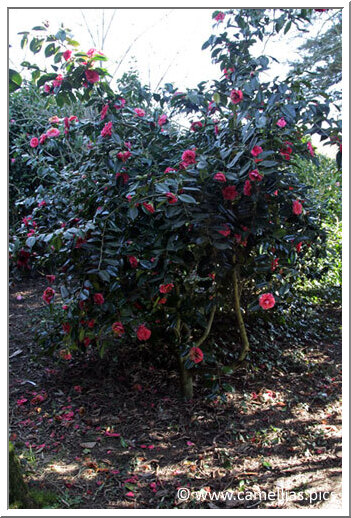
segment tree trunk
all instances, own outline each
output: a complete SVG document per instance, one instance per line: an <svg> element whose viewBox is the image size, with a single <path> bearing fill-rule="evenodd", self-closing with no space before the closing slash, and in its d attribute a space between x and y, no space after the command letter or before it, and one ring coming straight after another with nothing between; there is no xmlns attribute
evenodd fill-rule
<svg viewBox="0 0 351 518"><path fill-rule="evenodd" d="M28 491L27 485L25 484L21 470L21 467L19 461L16 457L13 444L10 441L9 446L9 503L12 508L18 508L22 509L33 508L33 503Z"/></svg>
<svg viewBox="0 0 351 518"><path fill-rule="evenodd" d="M240 334L242 342L242 346L239 357L237 361L238 364L243 362L247 355L250 350L250 347L241 310L240 303L239 287L238 276L238 266L234 266L233 275L234 299L234 303L235 311L239 327Z"/></svg>
<svg viewBox="0 0 351 518"><path fill-rule="evenodd" d="M191 371L185 367L183 358L179 357L180 382L182 395L186 399L192 399L193 397L193 377Z"/></svg>

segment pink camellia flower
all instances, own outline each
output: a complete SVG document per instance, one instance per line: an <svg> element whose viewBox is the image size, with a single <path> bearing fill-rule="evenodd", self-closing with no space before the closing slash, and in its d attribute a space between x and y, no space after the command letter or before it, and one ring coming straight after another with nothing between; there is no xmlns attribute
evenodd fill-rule
<svg viewBox="0 0 351 518"><path fill-rule="evenodd" d="M202 361L203 361L204 356L202 351L200 348L196 347L192 347L190 350L189 355L190 360L194 362L195 363L199 363Z"/></svg>
<svg viewBox="0 0 351 518"><path fill-rule="evenodd" d="M261 146L259 146L255 145L251 151L252 156L256 157L263 152L263 150Z"/></svg>
<svg viewBox="0 0 351 518"><path fill-rule="evenodd" d="M132 491L128 491L130 492L126 493L126 497L133 498L135 497L135 495Z"/></svg>
<svg viewBox="0 0 351 518"><path fill-rule="evenodd" d="M149 339L151 335L151 330L147 328L144 324L143 324L139 326L137 332L137 338L141 341L145 341Z"/></svg>
<svg viewBox="0 0 351 518"><path fill-rule="evenodd" d="M263 179L263 175L259 173L257 169L256 169L249 172L249 178L253 181L261 181Z"/></svg>
<svg viewBox="0 0 351 518"><path fill-rule="evenodd" d="M104 137L111 136L112 134L112 123L111 121L107 123L106 123L101 131L101 136Z"/></svg>
<svg viewBox="0 0 351 518"><path fill-rule="evenodd" d="M262 294L259 298L259 305L260 305L262 309L266 310L274 307L275 303L275 299L273 295L274 294L268 293L264 294Z"/></svg>
<svg viewBox="0 0 351 518"><path fill-rule="evenodd" d="M155 210L152 204L146 203L148 202L143 202L143 205L146 210L152 214L156 211Z"/></svg>
<svg viewBox="0 0 351 518"><path fill-rule="evenodd" d="M277 122L276 125L281 128L284 128L286 125L287 124L284 118L280 118Z"/></svg>
<svg viewBox="0 0 351 518"><path fill-rule="evenodd" d="M11 164L13 164L17 161L16 160L15 158L11 158Z"/></svg>
<svg viewBox="0 0 351 518"><path fill-rule="evenodd" d="M120 177L121 176L123 180L124 185L128 183L129 179L129 175L128 174L124 172L125 173L119 173L121 172L117 173L116 172L115 178L116 176L116 179Z"/></svg>
<svg viewBox="0 0 351 518"><path fill-rule="evenodd" d="M215 124L214 129L215 135L218 135L219 133L219 128L217 124Z"/></svg>
<svg viewBox="0 0 351 518"><path fill-rule="evenodd" d="M192 149L187 149L189 150L185 150L182 155L182 159L183 163L187 165L191 165L196 163L196 151Z"/></svg>
<svg viewBox="0 0 351 518"><path fill-rule="evenodd" d="M98 305L102 305L104 302L104 298L102 294L100 293L95 293L93 297L94 303Z"/></svg>
<svg viewBox="0 0 351 518"><path fill-rule="evenodd" d="M59 124L61 121L61 119L57 116L56 115L51 117L47 120L52 124Z"/></svg>
<svg viewBox="0 0 351 518"><path fill-rule="evenodd" d="M112 325L112 330L116 336L117 335L118 337L122 336L125 332L123 324L120 322L114 322Z"/></svg>
<svg viewBox="0 0 351 518"><path fill-rule="evenodd" d="M129 256L128 259L129 262L131 267L133 268L137 268L138 266L138 259L134 256Z"/></svg>
<svg viewBox="0 0 351 518"><path fill-rule="evenodd" d="M219 172L214 175L213 179L223 183L227 181L225 174L223 172Z"/></svg>
<svg viewBox="0 0 351 518"><path fill-rule="evenodd" d="M42 298L46 303L50 304L52 300L53 299L55 294L55 290L53 288L49 287L47 288L46 288L42 296Z"/></svg>
<svg viewBox="0 0 351 518"><path fill-rule="evenodd" d="M68 122L74 122L78 121L78 117L73 115L71 116L70 116L68 120L70 121Z"/></svg>
<svg viewBox="0 0 351 518"><path fill-rule="evenodd" d="M300 215L302 213L302 209L303 209L302 205L298 200L294 200L293 203L293 213L296 215Z"/></svg>
<svg viewBox="0 0 351 518"><path fill-rule="evenodd" d="M126 141L125 143L124 141L124 145L130 152L131 148L131 142Z"/></svg>
<svg viewBox="0 0 351 518"><path fill-rule="evenodd" d="M85 71L85 75L88 82L91 83L95 83L99 81L100 79L100 77L98 73L94 70L89 70L89 69Z"/></svg>
<svg viewBox="0 0 351 518"><path fill-rule="evenodd" d="M143 109L139 108L135 108L134 111L138 117L144 117L145 115L145 111Z"/></svg>
<svg viewBox="0 0 351 518"><path fill-rule="evenodd" d="M177 203L178 199L173 193L169 192L165 194L167 195L166 196L168 200L169 205L170 204L174 204Z"/></svg>
<svg viewBox="0 0 351 518"><path fill-rule="evenodd" d="M56 278L56 276L54 275L46 275L46 278L49 283L54 283Z"/></svg>
<svg viewBox="0 0 351 518"><path fill-rule="evenodd" d="M50 93L51 90L51 86L46 83L44 85L44 92L46 93Z"/></svg>
<svg viewBox="0 0 351 518"><path fill-rule="evenodd" d="M230 94L231 103L236 104L240 103L243 99L243 93L241 90L237 90L233 89Z"/></svg>
<svg viewBox="0 0 351 518"><path fill-rule="evenodd" d="M123 108L125 106L126 102L127 101L123 98L122 98L118 100L118 104L114 104L115 109L119 110Z"/></svg>
<svg viewBox="0 0 351 518"><path fill-rule="evenodd" d="M191 131L195 131L202 128L203 126L202 122L200 121L194 121L196 122L192 122L190 129Z"/></svg>
<svg viewBox="0 0 351 518"><path fill-rule="evenodd" d="M60 87L63 80L63 77L60 73L52 82L53 87Z"/></svg>
<svg viewBox="0 0 351 518"><path fill-rule="evenodd" d="M167 167L164 172L164 174L165 174L173 172L177 172L176 169L175 169L171 167Z"/></svg>
<svg viewBox="0 0 351 518"><path fill-rule="evenodd" d="M307 147L312 157L315 155L315 151L314 150L311 142L307 142Z"/></svg>
<svg viewBox="0 0 351 518"><path fill-rule="evenodd" d="M38 138L34 137L30 140L30 145L32 148L36 148L39 144L39 142Z"/></svg>
<svg viewBox="0 0 351 518"><path fill-rule="evenodd" d="M53 127L46 131L46 133L47 137L52 138L54 138L60 135L60 131L56 128Z"/></svg>
<svg viewBox="0 0 351 518"><path fill-rule="evenodd" d="M217 22L221 22L223 21L225 17L225 13L221 12L219 12L214 18Z"/></svg>
<svg viewBox="0 0 351 518"><path fill-rule="evenodd" d="M38 207L42 207L46 206L46 202L43 200L38 203Z"/></svg>
<svg viewBox="0 0 351 518"><path fill-rule="evenodd" d="M252 192L252 186L249 180L246 180L245 182L243 191L244 195L249 196L251 196Z"/></svg>
<svg viewBox="0 0 351 518"><path fill-rule="evenodd" d="M66 50L63 54L63 59L64 57L65 61L67 61L71 58L72 52L71 50Z"/></svg>
<svg viewBox="0 0 351 518"><path fill-rule="evenodd" d="M222 194L224 199L227 200L233 201L238 195L238 193L235 186L228 186L222 189Z"/></svg>
<svg viewBox="0 0 351 518"><path fill-rule="evenodd" d="M130 151L126 151L124 152L120 152L117 154L117 158L121 160L123 161L121 162L126 162L132 155Z"/></svg>
<svg viewBox="0 0 351 518"><path fill-rule="evenodd" d="M174 284L172 283L168 283L170 284L166 284L160 285L159 289L160 293L165 294L171 292L174 287Z"/></svg>
<svg viewBox="0 0 351 518"><path fill-rule="evenodd" d="M63 323L62 325L63 331L66 335L67 334L70 332L71 328L70 324L68 323Z"/></svg>
<svg viewBox="0 0 351 518"><path fill-rule="evenodd" d="M46 133L45 133L41 135L39 139L39 143L42 144L44 144L48 137L47 137Z"/></svg>
<svg viewBox="0 0 351 518"><path fill-rule="evenodd" d="M104 120L106 116L109 106L107 103L106 105L104 105L101 111L100 118L100 120Z"/></svg>
<svg viewBox="0 0 351 518"><path fill-rule="evenodd" d="M231 233L231 231L228 225L226 223L223 230L219 230L218 232L225 237L228 237Z"/></svg>
<svg viewBox="0 0 351 518"><path fill-rule="evenodd" d="M159 117L158 121L158 125L161 126L167 123L167 116L164 114L163 114Z"/></svg>
<svg viewBox="0 0 351 518"><path fill-rule="evenodd" d="M29 399L23 398L19 399L17 401L17 406L21 406L25 404L28 400Z"/></svg>
<svg viewBox="0 0 351 518"><path fill-rule="evenodd" d="M62 308L63 310L67 311L68 309L68 305L63 305Z"/></svg>

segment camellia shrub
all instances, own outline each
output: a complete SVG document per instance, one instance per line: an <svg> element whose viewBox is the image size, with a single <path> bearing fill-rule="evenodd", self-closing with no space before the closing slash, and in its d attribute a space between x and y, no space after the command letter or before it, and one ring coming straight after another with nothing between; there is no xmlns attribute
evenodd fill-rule
<svg viewBox="0 0 351 518"><path fill-rule="evenodd" d="M61 357L69 360L75 352L95 349L102 355L122 349L127 340L141 345L146 342L178 358L182 391L187 398L193 395L192 373L215 369L230 373L244 362L250 349L244 322L243 299L246 312L272 312L277 305L288 305L294 295L294 283L303 271L303 254L322 254L326 236L320 226L319 215L294 171L294 162L302 157L318 163L309 136L316 132L325 139L335 135L334 123L328 119L329 100L305 101L299 82L289 76L286 81L262 82L262 73L268 69L270 61L266 56L253 57L251 49L257 38L262 40L271 28L268 10L249 9L214 13L214 22L225 31L210 37L203 47L211 49L211 57L221 67L222 79L180 93L171 83L155 95L140 88L137 105L132 103L133 97L114 92L104 79L109 73L96 65L106 58L93 49L83 53L69 47L76 44L65 31L46 37L58 68L54 73L40 74L36 83L44 96L54 96L59 106L67 107L67 115L48 126L43 134L28 139L28 151L34 160L45 160L51 142L60 151L79 148L79 161L65 164L55 184L27 202L28 212L16 229L11 245L11 257L18 270L27 270L41 264L48 270L48 286L42 296L52 315L40 340L48 350L58 350ZM243 348L234 364L218 359L208 339L214 320L228 304L234 310ZM273 24L276 31L308 21L313 11L306 9L284 9ZM91 109L92 117L84 119L73 119L69 103L78 100ZM179 115L188 117L190 127L187 131L178 125Z"/></svg>

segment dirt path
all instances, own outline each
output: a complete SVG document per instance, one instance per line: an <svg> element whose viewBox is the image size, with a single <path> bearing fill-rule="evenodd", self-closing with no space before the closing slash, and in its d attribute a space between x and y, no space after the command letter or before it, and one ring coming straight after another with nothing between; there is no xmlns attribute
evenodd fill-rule
<svg viewBox="0 0 351 518"><path fill-rule="evenodd" d="M131 361L122 357L120 364L102 363L92 357L80 362L38 357L39 351L34 339L33 320L43 315L42 291L47 285L41 281L32 280L13 287L10 292L10 434L25 466L30 487L54 491L57 501L50 507L111 509L116 508L310 508L341 509L341 338L321 342L317 339L300 343L294 349L292 366L288 373L279 367L262 365L248 372L237 372L231 381L236 392L229 393L227 403L204 402L201 388L197 389L198 398L187 404L178 399L177 373L163 370L137 355ZM202 488L206 491L228 491L237 496L239 491L245 491L246 499L215 500L197 501L194 494ZM193 492L193 499L183 501L176 496L180 486ZM335 311L330 313L332 324L338 331L341 315ZM270 491L276 492L270 501L261 497ZM286 497L294 490L302 500ZM327 499L326 492L335 492Z"/></svg>

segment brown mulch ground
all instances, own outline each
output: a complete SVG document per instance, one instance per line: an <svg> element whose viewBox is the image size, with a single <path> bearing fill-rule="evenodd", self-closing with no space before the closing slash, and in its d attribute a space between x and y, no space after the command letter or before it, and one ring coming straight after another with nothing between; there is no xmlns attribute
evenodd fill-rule
<svg viewBox="0 0 351 518"><path fill-rule="evenodd" d="M50 507L90 509L201 508L341 508L341 365L340 310L328 308L328 317L339 338L305 341L296 336L294 367L288 373L274 366L269 371L265 365L246 371L237 371L230 380L236 392L228 394L227 403L204 401L200 385L194 400L186 403L179 399L177 373L163 370L148 361L132 362L122 358L119 363L103 362L90 358L81 362L42 357L34 339L33 320L44 311L41 295L47 284L41 280L31 279L10 288L10 348L9 353L10 435L23 464L30 487L51 491L56 494L56 502ZM183 502L176 496L179 487L195 491L246 491L245 500L198 501L194 498ZM280 487L280 500L273 496L270 501L257 497L259 491L273 491L277 494ZM305 500L296 500L289 491L301 492ZM281 336L282 351L292 341ZM325 492L325 499L316 492ZM326 492L335 492L327 499ZM283 493L290 498L281 500Z"/></svg>

